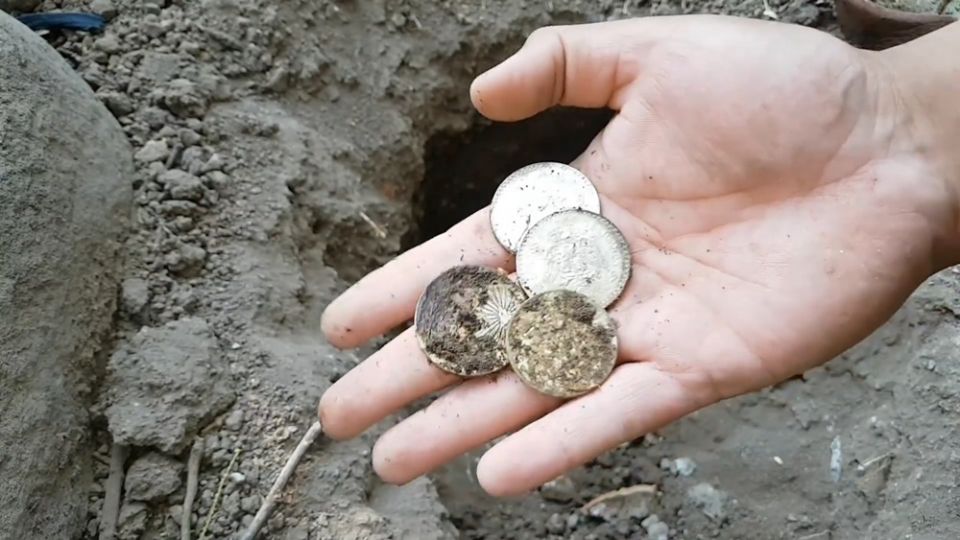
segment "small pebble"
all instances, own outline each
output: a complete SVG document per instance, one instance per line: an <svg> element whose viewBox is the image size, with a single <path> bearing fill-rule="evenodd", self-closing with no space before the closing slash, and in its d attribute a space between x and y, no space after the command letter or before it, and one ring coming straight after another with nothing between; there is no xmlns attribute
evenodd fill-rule
<svg viewBox="0 0 960 540"><path fill-rule="evenodd" d="M134 156L138 162L147 163L164 160L170 155L170 150L165 140L160 140L148 141Z"/></svg>
<svg viewBox="0 0 960 540"><path fill-rule="evenodd" d="M552 534L561 534L565 531L566 527L566 523L564 518L558 514L554 513L548 518L546 526L548 531Z"/></svg>

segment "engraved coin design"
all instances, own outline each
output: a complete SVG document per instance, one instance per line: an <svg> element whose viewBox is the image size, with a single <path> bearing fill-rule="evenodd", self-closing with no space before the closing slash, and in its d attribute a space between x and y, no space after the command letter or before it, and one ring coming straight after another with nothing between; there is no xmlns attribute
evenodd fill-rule
<svg viewBox="0 0 960 540"><path fill-rule="evenodd" d="M605 310L580 293L566 290L555 290L533 296L523 303L512 319L507 331L506 345L511 367L526 384L541 393L560 398L572 398L583 394L600 385L611 373L616 363L618 344L615 323Z"/></svg>
<svg viewBox="0 0 960 540"><path fill-rule="evenodd" d="M562 210L577 209L596 213L600 213L600 201L598 192L588 178L575 168L561 163L543 162L529 165L515 171L500 184L493 198L490 215L491 225L495 236L501 245L511 253L516 253L523 237L532 226L548 215Z"/></svg>
<svg viewBox="0 0 960 540"><path fill-rule="evenodd" d="M508 362L504 345L506 328L516 310L526 297L521 287L509 279L504 272L477 266L465 265L451 268L441 274L428 285L417 304L414 321L417 340L428 359L442 370L465 377L472 377L492 373L506 366Z"/></svg>
<svg viewBox="0 0 960 540"><path fill-rule="evenodd" d="M557 289L567 289L586 295L597 304L605 308L617 299L622 292L630 276L631 266L629 246L621 233L610 221L598 214L577 210L567 210L547 216L534 225L523 239L516 259L518 282L531 295Z"/></svg>

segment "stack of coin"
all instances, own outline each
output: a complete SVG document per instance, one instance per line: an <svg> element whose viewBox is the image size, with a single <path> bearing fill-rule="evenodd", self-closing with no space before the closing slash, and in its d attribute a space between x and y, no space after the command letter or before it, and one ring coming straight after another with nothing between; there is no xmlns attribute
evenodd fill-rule
<svg viewBox="0 0 960 540"><path fill-rule="evenodd" d="M431 361L443 370L467 377L486 375L509 365L527 385L544 394L566 398L580 396L601 384L613 370L618 348L615 325L605 309L620 296L630 276L630 253L627 243L617 227L601 215L599 195L592 183L576 169L564 164L548 162L529 165L508 176L494 195L490 216L494 235L505 249L516 255L517 284L500 271L473 266L459 266L446 271L429 285L418 303L415 323L419 344Z"/></svg>

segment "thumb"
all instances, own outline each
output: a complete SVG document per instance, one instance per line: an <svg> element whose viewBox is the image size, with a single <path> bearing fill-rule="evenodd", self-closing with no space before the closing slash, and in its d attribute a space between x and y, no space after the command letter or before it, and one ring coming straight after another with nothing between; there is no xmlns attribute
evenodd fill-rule
<svg viewBox="0 0 960 540"><path fill-rule="evenodd" d="M652 44L653 35L647 35L646 27L656 25L651 21L637 19L621 21L567 26L542 27L531 33L522 48L506 60L476 78L470 88L471 101L480 113L493 120L514 121L527 118L555 105L597 108L606 106L619 109L619 92L636 78L638 66L636 62L624 62L622 52L626 48L642 53L643 41Z"/></svg>

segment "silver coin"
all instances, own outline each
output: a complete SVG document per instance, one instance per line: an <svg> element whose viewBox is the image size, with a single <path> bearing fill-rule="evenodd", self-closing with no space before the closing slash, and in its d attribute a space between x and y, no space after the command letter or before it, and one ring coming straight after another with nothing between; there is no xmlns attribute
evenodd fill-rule
<svg viewBox="0 0 960 540"><path fill-rule="evenodd" d="M556 397L569 398L581 395L601 385L614 369L618 353L618 343L615 323L605 310L594 303L586 296L569 290L553 290L534 296L521 305L509 324L506 341L509 360L514 372L529 386L542 393Z"/></svg>
<svg viewBox="0 0 960 540"><path fill-rule="evenodd" d="M464 377L474 377L492 373L506 366L508 362L504 342L508 323L518 307L526 298L522 288L508 278L505 272L478 266L464 265L451 268L443 272L426 287L417 304L414 319L418 344L431 363L443 370Z"/></svg>
<svg viewBox="0 0 960 540"><path fill-rule="evenodd" d="M617 299L622 292L630 276L631 262L629 246L620 231L610 221L598 214L579 210L567 210L547 216L534 225L524 237L517 254L517 274L520 285L531 295L559 289L565 289L583 294L602 307L607 307Z"/></svg>
<svg viewBox="0 0 960 540"><path fill-rule="evenodd" d="M512 173L500 184L493 198L490 215L491 225L495 236L501 245L511 253L516 253L523 237L531 227L544 217L562 210L576 209L600 213L600 201L598 192L588 178L575 168L561 163L542 162L526 166Z"/></svg>

